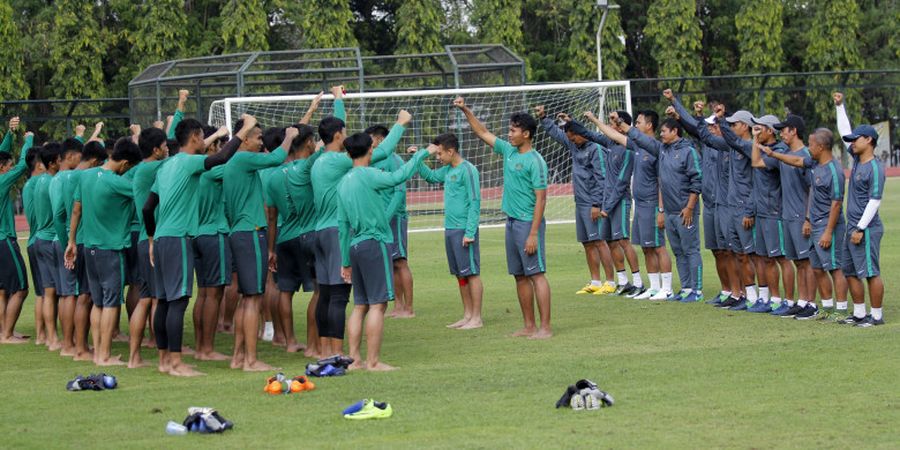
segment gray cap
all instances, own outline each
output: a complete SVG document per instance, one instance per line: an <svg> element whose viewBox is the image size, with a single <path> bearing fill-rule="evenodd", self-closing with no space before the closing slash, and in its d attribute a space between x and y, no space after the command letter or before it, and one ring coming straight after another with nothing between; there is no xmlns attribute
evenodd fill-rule
<svg viewBox="0 0 900 450"><path fill-rule="evenodd" d="M781 120L774 115L765 115L759 118L753 117L752 122L758 125L762 125L774 130L776 125L780 124Z"/></svg>
<svg viewBox="0 0 900 450"><path fill-rule="evenodd" d="M717 120L717 118L715 114L713 114L708 117L704 119L706 123L706 124L711 125L716 124Z"/></svg>
<svg viewBox="0 0 900 450"><path fill-rule="evenodd" d="M753 115L749 112L745 110L740 110L725 119L730 123L743 122L749 126L753 126Z"/></svg>

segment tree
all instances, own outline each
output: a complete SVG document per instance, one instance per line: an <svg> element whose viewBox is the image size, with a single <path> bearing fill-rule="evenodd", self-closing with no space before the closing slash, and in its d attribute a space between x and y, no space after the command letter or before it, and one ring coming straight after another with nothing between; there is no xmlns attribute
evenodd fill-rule
<svg viewBox="0 0 900 450"><path fill-rule="evenodd" d="M592 80L597 78L596 35L601 13L592 3L579 0L574 0L572 7L568 15L568 23L571 33L568 39L568 63L574 79L579 80ZM618 9L610 9L601 38L603 80L616 80L624 78L626 64L624 35Z"/></svg>
<svg viewBox="0 0 900 450"><path fill-rule="evenodd" d="M302 8L293 12L299 17L295 21L300 24L300 29L304 31L303 42L303 47L307 49L348 47L355 47L359 45L353 33L353 14L347 2L338 0L305 0L302 4Z"/></svg>
<svg viewBox="0 0 900 450"><path fill-rule="evenodd" d="M397 11L396 24L397 46L395 54L433 53L443 51L440 40L441 32L440 27L443 11L439 0L406 0ZM429 60L401 60L399 67L402 72L419 72L436 69ZM429 85L434 85L441 81L431 77L426 77L411 84L421 84L422 80Z"/></svg>
<svg viewBox="0 0 900 450"><path fill-rule="evenodd" d="M25 79L23 44L23 39L13 19L13 10L6 0L0 2L0 99L27 99L30 92L28 84Z"/></svg>
<svg viewBox="0 0 900 450"><path fill-rule="evenodd" d="M697 76L702 74L701 53L701 43L702 35L696 15L696 0L654 0L647 12L647 23L644 29L644 33L650 45L650 52L657 65L657 77L672 77ZM688 91L698 88L699 83L687 83L686 87Z"/></svg>
<svg viewBox="0 0 900 450"><path fill-rule="evenodd" d="M782 37L782 0L761 0L744 5L734 19L737 36L739 55L738 69L740 73L749 74L781 73L783 61ZM783 112L784 106L783 94L768 91L761 99L756 93L740 96L742 107L751 111L760 109L759 113L769 113L779 115ZM750 89L757 88L763 82L758 77L747 81L744 87ZM783 84L779 77L767 81L767 86L772 87Z"/></svg>
<svg viewBox="0 0 900 450"><path fill-rule="evenodd" d="M263 51L268 50L268 16L261 0L229 0L221 11L223 16L221 33L223 41L223 53L237 53L251 51Z"/></svg>
<svg viewBox="0 0 900 450"><path fill-rule="evenodd" d="M513 52L522 55L524 48L524 38L521 24L522 8L522 2L511 0L474 0L473 21L477 28L477 35L481 43L490 44L503 44Z"/></svg>

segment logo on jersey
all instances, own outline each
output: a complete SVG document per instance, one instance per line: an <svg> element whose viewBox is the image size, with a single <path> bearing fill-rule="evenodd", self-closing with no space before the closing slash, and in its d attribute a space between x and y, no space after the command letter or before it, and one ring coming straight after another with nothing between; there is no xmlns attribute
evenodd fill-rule
<svg viewBox="0 0 900 450"><path fill-rule="evenodd" d="M457 181L458 177L456 175L452 175L450 178L450 181L455 182Z"/></svg>
<svg viewBox="0 0 900 450"><path fill-rule="evenodd" d="M523 167L522 163L516 163L514 167L515 169L515 170L519 171L523 169Z"/></svg>

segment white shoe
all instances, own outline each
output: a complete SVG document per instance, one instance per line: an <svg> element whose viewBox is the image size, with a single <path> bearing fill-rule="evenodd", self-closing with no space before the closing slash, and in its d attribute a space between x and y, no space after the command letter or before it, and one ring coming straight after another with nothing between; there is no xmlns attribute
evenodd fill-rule
<svg viewBox="0 0 900 450"><path fill-rule="evenodd" d="M274 327L272 322L265 322L263 334L262 339L267 342L273 341L274 337Z"/></svg>
<svg viewBox="0 0 900 450"><path fill-rule="evenodd" d="M656 294L649 298L649 300L665 300L669 297L673 295L673 292L669 291L659 290Z"/></svg>
<svg viewBox="0 0 900 450"><path fill-rule="evenodd" d="M649 299L654 296L660 291L657 290L648 290L643 293L633 298L642 300L646 299Z"/></svg>

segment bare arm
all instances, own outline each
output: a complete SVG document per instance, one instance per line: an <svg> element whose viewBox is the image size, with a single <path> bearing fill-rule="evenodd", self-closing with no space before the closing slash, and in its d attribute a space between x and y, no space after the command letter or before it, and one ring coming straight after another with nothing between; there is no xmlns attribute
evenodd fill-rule
<svg viewBox="0 0 900 450"><path fill-rule="evenodd" d="M320 92L312 101L308 109L304 115L298 123L303 124L309 124L313 115L317 109L320 102L325 92Z"/></svg>
<svg viewBox="0 0 900 450"><path fill-rule="evenodd" d="M584 115L587 119L596 125L600 131L602 133L608 138L623 146L627 145L628 138L617 130L599 120L592 112L585 112Z"/></svg>
<svg viewBox="0 0 900 450"><path fill-rule="evenodd" d="M273 273L277 271L277 258L275 250L275 242L277 238L277 221L279 212L276 206L266 206L267 218L267 235L268 257L268 269Z"/></svg>
<svg viewBox="0 0 900 450"><path fill-rule="evenodd" d="M453 105L462 111L466 118L473 132L478 138L491 147L494 147L497 137L487 129L483 123L479 120L465 103L462 97L458 97L454 100Z"/></svg>

